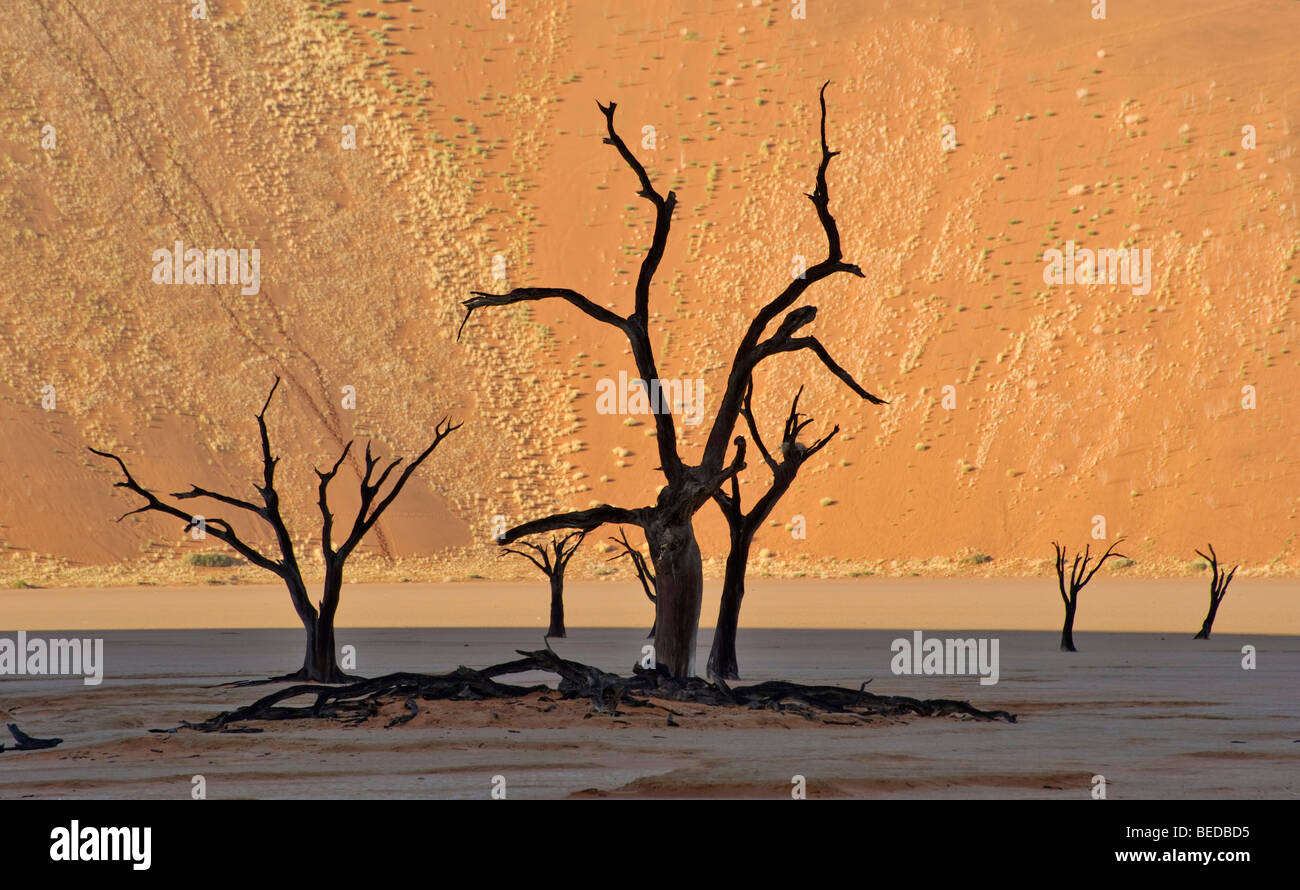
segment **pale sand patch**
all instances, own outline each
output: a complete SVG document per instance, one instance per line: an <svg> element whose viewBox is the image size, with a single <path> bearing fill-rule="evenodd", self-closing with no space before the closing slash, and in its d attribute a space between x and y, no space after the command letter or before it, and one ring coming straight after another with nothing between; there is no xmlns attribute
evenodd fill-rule
<svg viewBox="0 0 1300 890"><path fill-rule="evenodd" d="M749 580L742 621L746 627L831 628L873 628L888 627L1035 630L1059 629L1063 610L1054 579L863 579ZM224 586L0 590L0 608L7 626L28 629L299 627L283 587L274 585ZM483 581L441 584L358 584L345 587L338 618L341 627L435 627L535 626L546 629L549 595L544 584ZM1122 580L1100 576L1081 593L1076 630L1196 633L1208 607L1208 583L1204 577L1163 580ZM1215 624L1217 633L1300 633L1300 594L1293 580L1240 578L1234 581ZM564 592L568 627L650 627L652 609L634 581L570 582ZM717 614L720 582L706 581L701 626L711 626Z"/></svg>

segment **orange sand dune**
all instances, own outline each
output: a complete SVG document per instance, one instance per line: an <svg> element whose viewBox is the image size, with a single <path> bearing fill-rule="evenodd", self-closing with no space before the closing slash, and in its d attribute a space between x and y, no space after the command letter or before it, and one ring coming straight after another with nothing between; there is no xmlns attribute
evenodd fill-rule
<svg viewBox="0 0 1300 890"><path fill-rule="evenodd" d="M270 1L214 5L206 22L139 0L84 0L71 15L26 3L7 11L0 49L0 204L0 544L0 583L98 584L174 580L180 555L212 547L155 516L110 522L136 505L87 445L116 449L160 492L198 483L245 495L257 471L252 418L276 373L286 380L270 413L287 513L304 554L320 545L312 467L329 464L349 438L374 439L380 454L415 454L444 414L464 420L366 542L376 562L457 554L455 577L521 578L515 563L495 559L491 527L597 501L648 504L661 481L644 421L596 413L597 382L632 367L622 340L561 302L478 314L454 341L469 291L538 284L571 286L625 313L651 222L630 173L601 139L596 101L618 101L617 122L659 183L680 196L670 245L652 294L653 340L663 375L703 381L709 418L746 318L825 244L808 200L816 159L816 87L828 79L831 199L849 260L866 276L823 282L805 299L821 311L810 331L887 407L863 404L806 355L773 357L756 377L757 412L771 439L799 383L814 435L838 423L841 433L804 472L758 540L772 575L796 576L803 557L872 562L987 554L1000 561L1043 559L1052 538L1081 543L1102 518L1109 538L1128 535L1143 573L1170 573L1210 539L1227 558L1261 572L1296 574L1300 457L1293 431L1300 400L1295 302L1300 285L1294 51L1300 4L1177 0L1112 5L1098 22L1087 4L816 1L799 21L782 4L668 0L510 4L506 21L492 20L488 4ZM261 287L154 284L152 253L177 241L202 247L260 249ZM1044 284L1041 252L1066 245L1151 250L1151 285ZM706 555L720 557L727 541L712 505L697 520ZM361 466L355 450L336 483L342 512ZM757 498L767 470L756 460L745 473L746 500ZM680 427L683 453L697 456L706 427ZM805 539L785 530L799 515L807 522Z"/></svg>

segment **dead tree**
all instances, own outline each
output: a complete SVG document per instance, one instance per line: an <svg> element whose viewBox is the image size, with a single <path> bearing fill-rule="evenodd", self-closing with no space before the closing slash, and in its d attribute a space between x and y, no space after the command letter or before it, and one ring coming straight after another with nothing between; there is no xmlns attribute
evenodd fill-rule
<svg viewBox="0 0 1300 890"><path fill-rule="evenodd" d="M319 480L318 503L322 518L321 549L325 569L322 596L318 604L313 606L302 576L290 534L282 515L274 477L279 458L272 455L265 413L281 379L277 376L262 410L256 416L260 434L263 480L253 484L261 503L191 485L190 490L170 494L175 501L202 498L250 513L262 520L274 535L280 558L267 555L245 542L225 519L212 516L200 517L165 501L136 481L121 458L110 452L90 448L94 454L114 460L126 478L113 486L126 489L146 499L143 505L117 519L153 510L185 521L185 532L201 524L205 532L229 545L251 563L278 576L286 584L295 610L307 633L305 657L301 669L278 679L333 683L350 679L337 666L334 625L343 582L345 562L405 486L410 477L449 434L461 426L445 418L437 423L433 442L401 471L384 497L379 493L403 458L395 458L375 475L381 460L372 456L370 444L366 446L358 512L344 541L335 547L333 535L334 516L328 505L327 489L349 453L353 443L349 441L329 471L315 470Z"/></svg>
<svg viewBox="0 0 1300 890"><path fill-rule="evenodd" d="M826 256L791 280L754 315L740 341L699 464L687 465L679 454L673 415L662 407L654 413L656 447L665 483L653 505L629 508L601 504L592 508L547 516L510 528L498 541L504 545L529 535L563 529L591 530L608 523L637 525L645 533L656 578L658 613L655 641L656 659L678 678L694 674L696 642L703 592L702 558L693 528L692 518L723 484L744 466L744 437L735 438L736 454L729 464L726 458L745 392L757 364L773 355L808 350L860 397L878 404L883 401L865 390L814 335L800 332L816 319L816 306L793 306L811 286L840 272L864 278L859 266L843 261L839 230L830 210L826 172L835 153L829 149L826 137L825 83L819 92L821 156L813 193L809 194L826 238ZM639 181L638 193L655 209L655 223L651 243L639 267L632 312L624 317L572 289L560 287L517 287L502 295L477 291L463 303L467 310L458 337L477 309L556 299L566 301L591 318L620 331L628 341L638 377L651 393L663 390L650 335L650 287L665 251L677 198L673 191L661 195L647 172L614 129L615 102L599 106L606 123L605 143L613 146ZM775 331L768 329L779 318Z"/></svg>
<svg viewBox="0 0 1300 890"><path fill-rule="evenodd" d="M609 537L621 551L609 559L613 560L628 557L632 561L635 571L644 593L651 603L655 610L655 618L647 637L648 639L656 636L658 624L658 598L656 592L656 580L653 572L647 563L645 556L628 542L625 531L619 528L620 538Z"/></svg>
<svg viewBox="0 0 1300 890"><path fill-rule="evenodd" d="M799 433L813 421L796 411L803 387L796 393L786 420L777 458L765 447L752 411L752 384L746 390L741 412L747 423L752 440L773 475L771 485L748 512L743 510L738 476L733 475L729 481L730 495L722 487L714 492L714 497L728 523L730 535L730 547L726 564L719 613L707 668L709 678L739 679L736 640L739 615L744 594L747 565L754 537L793 482L803 464L823 448L839 431L838 424L825 436L809 445L798 442Z"/></svg>
<svg viewBox="0 0 1300 890"><path fill-rule="evenodd" d="M1066 577L1066 548L1053 541L1056 558L1055 564L1060 594L1065 607L1065 616L1060 645L1062 651L1076 652L1072 635L1077 606L1078 594L1110 557L1127 558L1113 549L1123 541L1122 536L1112 543L1094 566L1089 571L1090 557L1090 545L1086 545L1084 554L1076 554L1071 565L1068 583Z"/></svg>
<svg viewBox="0 0 1300 890"><path fill-rule="evenodd" d="M1212 571L1209 610L1200 630L1193 639L1210 639L1212 627L1220 605L1226 595L1227 589L1232 580L1239 565L1234 567L1230 572L1224 573L1218 562L1216 553L1212 545L1208 545L1209 557L1197 549L1196 554L1207 560Z"/></svg>
<svg viewBox="0 0 1300 890"><path fill-rule="evenodd" d="M540 545L525 541L517 542L533 552L507 547L503 551L525 557L547 576L551 592L549 625L546 637L566 637L563 598L564 576L569 562L581 544L587 533L583 531L575 531L561 537L553 536L548 544Z"/></svg>

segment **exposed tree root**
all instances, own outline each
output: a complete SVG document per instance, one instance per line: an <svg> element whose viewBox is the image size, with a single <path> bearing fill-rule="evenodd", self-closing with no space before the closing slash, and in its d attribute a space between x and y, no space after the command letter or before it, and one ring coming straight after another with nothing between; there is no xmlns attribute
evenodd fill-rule
<svg viewBox="0 0 1300 890"><path fill-rule="evenodd" d="M865 691L866 682L857 690L833 686L813 686L777 681L732 689L724 682L709 683L701 679L674 679L663 669L648 670L636 667L632 677L623 677L563 658L550 649L529 652L520 650L521 659L477 670L462 666L445 675L398 673L338 686L300 684L283 688L248 705L198 723L183 722L181 726L205 732L249 731L232 726L246 721L312 718L341 719L352 725L377 715L383 704L402 698L409 713L393 718L386 726L401 725L418 714L418 701L503 699L556 691L545 685L517 686L497 682L495 678L530 671L551 673L559 676L558 693L565 699L585 698L591 702L591 712L618 716L620 707L664 707L648 700L652 698L723 707L741 707L797 713L813 721L828 713L854 718L877 716L957 716L989 721L1017 722L1014 715L1002 710L983 711L964 701L874 695ZM311 704L292 706L282 703L303 696L313 696Z"/></svg>
<svg viewBox="0 0 1300 890"><path fill-rule="evenodd" d="M21 731L16 723L8 723L7 727L16 742L12 750L35 750L51 748L57 746L62 742L62 738L42 739L32 738ZM0 751L4 751L5 747L0 744Z"/></svg>
<svg viewBox="0 0 1300 890"><path fill-rule="evenodd" d="M305 671L301 669L296 672L265 678L243 680L205 686L200 688L240 688L288 682L351 683L362 681L368 679L362 676L339 672L335 681L310 681Z"/></svg>

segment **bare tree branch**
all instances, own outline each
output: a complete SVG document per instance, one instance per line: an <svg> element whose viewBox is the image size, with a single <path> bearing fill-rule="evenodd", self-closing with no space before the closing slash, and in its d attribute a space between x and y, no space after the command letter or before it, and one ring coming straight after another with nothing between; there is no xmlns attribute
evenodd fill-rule
<svg viewBox="0 0 1300 890"><path fill-rule="evenodd" d="M350 534L338 552L344 559L356 547L400 493L412 475L433 452L444 439L462 426L463 422L454 424L445 417L435 425L435 436L426 449L410 462L393 483L387 495L370 509L373 502L393 469L401 462L401 458L394 459L384 470L375 482L369 483L372 467L369 444L367 448L367 469L361 483L362 503Z"/></svg>
<svg viewBox="0 0 1300 890"><path fill-rule="evenodd" d="M806 269L801 277L791 280L780 294L767 303L752 320L737 349L730 376L705 448L704 464L721 465L726 449L726 442L737 419L741 398L757 359L751 357L771 321L794 304L808 288L830 275L841 272L864 277L859 266L842 262L842 252L837 224L829 208L829 190L826 176L830 160L839 153L829 150L826 134L826 113L825 91L830 81L823 84L819 93L821 154L814 191L809 197L815 207L827 239L827 258Z"/></svg>
<svg viewBox="0 0 1300 890"><path fill-rule="evenodd" d="M643 510L649 508L631 509L622 508L602 504L589 509L547 516L524 523L507 530L504 535L497 538L498 544L510 544L524 537L540 533L568 529L576 529L588 532L604 524L618 524L623 523L640 526L644 525Z"/></svg>
<svg viewBox="0 0 1300 890"><path fill-rule="evenodd" d="M643 331L648 327L649 289L665 250L676 200L675 193L670 190L665 198L655 189L644 167L628 148L616 131L614 124L615 102L611 101L606 105L598 105L606 120L609 135L603 142L613 145L638 178L640 185L638 193L654 206L656 213L655 226L651 244L641 264L635 291L635 307L633 317Z"/></svg>
<svg viewBox="0 0 1300 890"><path fill-rule="evenodd" d="M549 554L545 547L526 541L521 541L517 544L530 548L539 555L540 561L527 551L508 546L502 548L502 555L511 554L523 556L531 562L540 570L549 577L553 572Z"/></svg>
<svg viewBox="0 0 1300 890"><path fill-rule="evenodd" d="M745 460L746 452L746 441L743 436L737 436L734 441L735 451L732 462L726 467L722 469L711 478L707 478L704 484L706 493L702 501L706 502L729 478L734 480L737 476L746 466Z"/></svg>
<svg viewBox="0 0 1300 890"><path fill-rule="evenodd" d="M640 188L637 194L654 205L656 216L652 241L641 263L636 286L634 311L629 318L627 332L635 363L641 377L648 384L659 379L648 331L649 322L648 309L650 287L665 250L670 230L672 214L676 205L676 195L671 189L665 198L655 188L647 172L616 131L614 124L615 103L611 101L608 105L598 105L606 120L608 135L603 141L615 147L624 161L638 178ZM681 478L682 466L676 447L675 423L670 411L656 411L654 417L661 468L671 484Z"/></svg>
<svg viewBox="0 0 1300 890"><path fill-rule="evenodd" d="M1107 560L1113 557L1120 558L1127 558L1122 553L1115 552L1115 548L1125 539L1120 537L1110 544L1102 556L1092 569L1078 586L1082 587L1089 583L1098 570L1104 565ZM1086 557L1082 566L1086 571L1087 565Z"/></svg>
<svg viewBox="0 0 1300 890"><path fill-rule="evenodd" d="M291 536L280 512L279 505L279 496L274 484L274 476L279 458L272 456L268 428L264 417L280 381L280 377L277 375L265 402L256 417L258 425L263 461L264 485L256 487L262 497L265 505L264 517L274 532L284 565L292 576L301 577ZM294 603L299 607L301 612L301 603Z"/></svg>
<svg viewBox="0 0 1300 890"><path fill-rule="evenodd" d="M321 543L323 553L332 558L335 552L332 545L332 532L334 516L328 505L328 487L349 453L353 443L350 439L345 445L340 455L329 471L323 472L317 469L315 471L319 479L318 492L318 503L322 518Z"/></svg>
<svg viewBox="0 0 1300 890"><path fill-rule="evenodd" d="M473 311L480 308L491 306L501 306L524 302L536 302L548 299L562 299L570 303L595 320L611 325L626 332L627 328L626 320L574 290L566 288L538 287L516 288L505 294L494 294L476 291L471 292L476 296L462 302L466 309L466 314L457 333L458 340Z"/></svg>
<svg viewBox="0 0 1300 890"><path fill-rule="evenodd" d="M145 504L122 515L117 522L129 516L150 511L159 512L183 520L185 532L195 525L193 514L165 502L139 484L120 457L115 454L91 447L90 452L115 461L125 477L123 481L114 483L114 487L124 488L144 498ZM204 524L216 538L228 544L252 563L283 577L285 573L285 565L267 557L240 539L228 523L218 518L204 518Z"/></svg>
<svg viewBox="0 0 1300 890"><path fill-rule="evenodd" d="M266 522L275 536L281 557L278 561L265 555L243 540L225 520L215 517L204 518L205 526L218 540L222 540L255 565L273 573L285 580L291 594L295 608L304 619L316 613L306 596L290 535L279 510L279 497L274 485L274 475L278 459L272 455L265 415L280 382L278 374L257 417L263 466L263 485L254 485L265 505L260 507L242 499L222 494L192 485L190 491L172 495L179 499L206 497L252 512ZM114 486L126 488L147 499L145 504L121 517L151 510L184 519L186 532L195 525L193 515L161 500L138 484L128 471L124 462L116 455L91 448L92 453L111 458L117 462L126 479Z"/></svg>
<svg viewBox="0 0 1300 890"><path fill-rule="evenodd" d="M821 342L815 337L808 336L789 339L782 343L771 345L766 351L767 355L808 349L813 352L832 373L860 397L873 404L888 404L885 400L869 392L855 381L854 377L834 360Z"/></svg>
<svg viewBox="0 0 1300 890"><path fill-rule="evenodd" d="M636 573L645 594L651 603L657 603L656 584L655 576L648 564L645 556L628 542L624 528L619 528L619 538L612 537L608 539L621 547L621 551L609 559L611 560L627 557L631 559Z"/></svg>
<svg viewBox="0 0 1300 890"><path fill-rule="evenodd" d="M814 205L827 238L828 253L826 263L838 263L842 258L840 239L837 224L829 209L829 193L826 176L831 159L840 153L829 149L826 132L827 111L825 97L825 91L830 82L826 81L819 90L821 159L817 173L815 189L811 195L807 195ZM862 273L856 265L843 269L861 277Z"/></svg>
<svg viewBox="0 0 1300 890"><path fill-rule="evenodd" d="M823 448L839 431L838 424L826 435L808 447L798 442L799 434L814 421L798 413L798 405L803 389L802 385L795 395L784 423L778 461L765 447L752 408L752 381L746 392L742 411L753 438L773 476L773 483L747 515L742 509L737 475L731 476L731 493L729 497L719 486L712 495L732 526L739 528L764 520L792 483L802 464Z"/></svg>
<svg viewBox="0 0 1300 890"><path fill-rule="evenodd" d="M580 547L589 531L584 530L576 530L552 543L555 555L555 563L563 570Z"/></svg>
<svg viewBox="0 0 1300 890"><path fill-rule="evenodd" d="M810 458L818 452L830 441L837 435L841 428L836 424L828 434L810 445L804 455L804 460Z"/></svg>
<svg viewBox="0 0 1300 890"><path fill-rule="evenodd" d="M1070 602L1066 591L1065 578L1065 565L1066 551L1064 547L1054 540L1052 543L1055 553L1055 568L1058 579L1058 584L1060 595L1067 608Z"/></svg>
<svg viewBox="0 0 1300 890"><path fill-rule="evenodd" d="M502 548L503 553L509 553L523 556L528 559L540 570L549 577L558 572L563 573L568 563L580 547L588 532L584 530L575 530L562 537L551 539L549 543L540 545L529 541L517 541L516 545L529 548L540 556L540 561L527 551L508 546Z"/></svg>
<svg viewBox="0 0 1300 890"><path fill-rule="evenodd" d="M1213 545L1207 545L1210 552L1209 556L1199 550L1194 551L1198 555L1209 562L1212 573L1212 601L1219 604L1226 595L1226 591L1240 564L1234 566L1226 575L1220 566Z"/></svg>
<svg viewBox="0 0 1300 890"><path fill-rule="evenodd" d="M829 355L828 351L816 337L810 337L796 338L789 342L795 349L802 348L810 349L830 371L860 397L875 405L887 404L887 401L870 393L857 383L855 379Z"/></svg>
<svg viewBox="0 0 1300 890"><path fill-rule="evenodd" d="M777 464L765 445L758 430L752 409L752 399L753 383L752 377L747 386L741 408L741 413L745 419L751 434L751 438L754 442L765 462L774 473L777 468ZM798 394L794 399L797 406ZM798 393L802 393L802 385Z"/></svg>
<svg viewBox="0 0 1300 890"><path fill-rule="evenodd" d="M192 484L190 491L178 492L172 492L171 497L177 500L183 500L203 497L210 499L249 511L265 519L265 507L257 505L242 499L206 489Z"/></svg>

